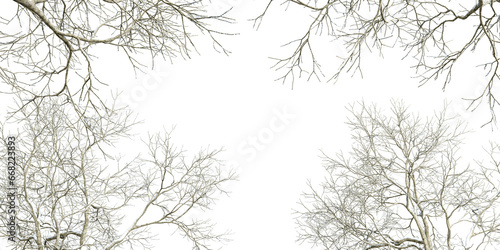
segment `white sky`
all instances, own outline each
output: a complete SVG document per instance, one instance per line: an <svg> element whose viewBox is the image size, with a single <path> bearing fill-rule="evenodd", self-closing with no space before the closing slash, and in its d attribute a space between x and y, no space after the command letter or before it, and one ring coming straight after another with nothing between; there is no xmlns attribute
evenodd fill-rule
<svg viewBox="0 0 500 250"><path fill-rule="evenodd" d="M492 136L490 127L479 128L489 117L486 109L471 114L465 111L465 103L459 99L477 91L477 85L469 83L481 80L480 76L462 76L444 94L441 90L441 82L431 82L421 88L410 67L413 61L400 61L401 55L388 50L384 59L374 55L367 55L363 73L364 77L345 75L335 84L297 79L293 91L290 85L283 85L273 80L282 75L268 68L273 62L267 57L282 54L279 46L300 35L300 20L290 13L284 12L284 7L275 6L257 31L246 20L257 15L264 5L249 1L227 0L218 2L220 8L231 5L235 6L233 14L241 23L234 27L240 35L221 39L226 47L233 52L229 57L200 46L201 56L195 55L189 60L175 59L173 65L165 61L146 75L140 74L135 78L128 65L110 55L104 50L100 53L103 76L124 92L122 102L130 105L138 112L143 123L138 131L156 131L176 126L173 137L175 143L195 153L200 147L226 148L222 158L237 169L240 179L227 187L231 192L230 197L221 197L217 205L209 214L218 225L219 230L231 229L233 241L227 244L224 249L250 250L259 249L312 249L309 244L297 245L292 210L298 208L297 204L301 191L306 191L306 180L311 178L315 184L322 180L323 170L319 156L321 148L332 155L340 150L348 151L350 134L345 122L347 113L344 106L356 101L377 102L381 107L388 108L390 98L401 98L415 111L430 114L435 109L440 109L446 101L450 102L450 110L471 122L470 128L479 131L473 134L470 146L484 145ZM158 249L190 249L189 244L185 245L183 240L172 240L169 232L159 236ZM330 39L325 37L324 50L340 54L342 50L329 43ZM259 149L251 146L252 138L257 138ZM289 114L289 119L280 118L279 112ZM133 152L133 148L125 149L119 151Z"/></svg>

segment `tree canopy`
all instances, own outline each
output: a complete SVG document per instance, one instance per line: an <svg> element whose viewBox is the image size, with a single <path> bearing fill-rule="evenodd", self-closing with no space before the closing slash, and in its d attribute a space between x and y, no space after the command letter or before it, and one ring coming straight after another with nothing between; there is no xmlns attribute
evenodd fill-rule
<svg viewBox="0 0 500 250"><path fill-rule="evenodd" d="M466 133L465 124L456 119L448 118L445 111L436 113L434 117L423 117L411 112L403 103L395 101L388 115L376 106L362 103L350 107L351 115L347 123L351 128L353 142L348 154L338 153L334 157L324 154L324 164L327 174L325 179L319 187L310 183L310 191L305 193L300 203L303 207L296 213L300 241L318 245L325 249L491 249L500 243L498 210L500 205L500 171L499 144L493 144L489 153L490 158L487 162L479 161L471 166L460 158L462 140Z"/></svg>
<svg viewBox="0 0 500 250"><path fill-rule="evenodd" d="M480 85L482 80L469 83L473 86L479 85L481 90L478 95L468 100L472 110L482 102L487 103L491 111L491 121L495 121L495 108L498 103L496 86L499 81L499 72L500 26L498 15L500 8L500 1L495 0L491 1L448 1L436 0L428 1L384 0L380 1L370 0L366 1L352 0L316 0L312 1L294 0L270 0L263 13L256 18L256 23L261 24L271 6L280 4L290 8L302 9L304 14L300 17L308 23L296 40L286 42L286 47L291 49L289 55L277 58L274 67L282 72L281 81L293 83L298 76L305 75L323 80L336 80L343 72L361 73L364 68L373 66L362 62L369 53L377 52L382 56L391 49L401 53L401 57L412 61L415 69L415 75L420 78L422 84L436 80L441 81L444 90L463 69L465 63L468 73L480 75L486 84ZM332 60L339 58L341 62L337 69L322 70L321 66L329 59L321 61L318 57L324 47L318 46L321 39L343 43L344 55L331 55Z"/></svg>
<svg viewBox="0 0 500 250"><path fill-rule="evenodd" d="M141 54L148 54L151 58L160 57L171 59L178 56L189 57L198 42L194 37L198 34L204 34L213 42L214 48L223 52L229 52L217 41L217 36L224 33L210 26L216 23L233 21L224 13L207 13L206 1L194 0L165 1L161 0L121 0L113 1L93 0L89 1L73 0L68 1L52 0L14 0L16 6L5 5L16 11L3 14L0 20L0 79L11 87L3 91L24 94L25 105L39 98L55 96L64 96L73 103L75 108L82 104L99 106L103 103L102 94L98 90L109 83L102 82L94 67L94 62L100 55L95 51L96 46L105 46L116 49L128 57L132 69L141 69L148 64L141 58Z"/></svg>
<svg viewBox="0 0 500 250"><path fill-rule="evenodd" d="M221 150L203 149L189 157L184 150L173 143L170 132L150 134L136 149L137 155L132 157L119 154L121 141L132 138L131 130L137 123L132 112L122 108L115 108L113 103L107 105L105 117L90 109L82 119L70 105L61 105L65 98L51 98L41 101L34 111L22 107L8 123L20 126L16 141L16 163L13 169L14 185L10 184L8 175L0 174L0 188L3 196L11 192L12 185L17 188L15 210L17 238L13 244L16 249L92 249L153 248L151 237L157 234L151 229L160 226L171 227L191 242L194 249L214 249L226 240L226 232L218 233L213 230L214 225L208 218L199 216L204 210L212 207L218 194L226 194L225 183L235 179L235 174L224 166L218 156ZM3 224L0 237L7 238L11 236L6 229L12 207L3 204L1 216ZM0 152L2 162L7 162L8 137L6 129L12 126L0 126L2 145Z"/></svg>

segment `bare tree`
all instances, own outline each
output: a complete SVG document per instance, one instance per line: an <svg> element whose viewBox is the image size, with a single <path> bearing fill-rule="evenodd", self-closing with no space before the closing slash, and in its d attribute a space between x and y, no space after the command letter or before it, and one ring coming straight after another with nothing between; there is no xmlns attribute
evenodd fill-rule
<svg viewBox="0 0 500 250"><path fill-rule="evenodd" d="M335 158L324 155L325 168L329 173L319 189L309 183L311 191L304 194L300 203L302 208L297 213L297 221L300 241L319 245L325 249L493 249L500 244L500 219L498 215L500 191L499 170L500 162L498 145L494 144L490 153L492 161L478 164L474 167L463 162L459 156L462 139L466 132L464 124L452 118L447 118L445 110L432 117L421 117L408 111L408 107L400 102L393 102L390 117L374 105L368 106L362 103L350 107L351 117L347 123L352 130L352 148L349 155L338 153Z"/></svg>
<svg viewBox="0 0 500 250"><path fill-rule="evenodd" d="M216 192L225 193L222 184L235 178L231 171L226 173L217 157L220 150L203 150L189 159L182 149L174 146L168 133L150 135L144 142L148 156L138 156L132 159L122 160L116 157L115 143L120 139L131 137L130 130L136 123L129 111L105 104L106 100L99 90L108 84L100 80L94 65L98 56L96 48L114 48L128 58L131 69L138 70L154 65L154 58L171 59L178 56L188 59L198 43L196 35L207 35L216 50L228 53L217 40L218 35L225 34L211 27L216 24L233 22L225 13L208 13L207 6L210 1L194 0L165 1L161 0L13 0L17 11L0 13L0 81L5 83L0 91L16 94L18 104L8 121L19 124L16 181L18 186L16 215L18 240L14 245L20 249L115 249L128 246L149 248L152 228L168 223L193 243L193 249L210 249L213 242L224 241L225 233L220 234L213 231L213 225L208 219L197 219L196 212L212 207ZM9 140L2 125L1 132L6 144L2 149L2 160L8 159ZM4 204L2 217L5 229L9 220L8 206ZM2 175L0 186L8 195L7 176ZM9 237L8 230L1 230L0 237ZM150 66L144 60L147 55L152 61ZM126 209L134 205L133 213Z"/></svg>
<svg viewBox="0 0 500 250"><path fill-rule="evenodd" d="M254 20L259 26L266 13L273 3L280 2L289 7L302 7L310 16L304 15L303 20L309 24L298 38L288 43L293 49L289 56L277 58L274 68L281 69L286 73L280 78L283 82L294 79L296 75L308 74L309 78L316 77L320 80L326 78L321 69L322 62L318 60L316 55L322 53L315 45L315 40L321 39L318 35L327 35L344 44L346 55L338 55L342 61L339 67L328 79L336 80L342 72L361 72L363 68L363 56L375 50L383 54L383 49L394 48L404 51L404 57L410 57L415 60L416 74L421 78L422 84L437 78L442 79L444 90L452 80L456 66L461 63L467 63L472 59L482 67L480 74L484 74L487 79L487 84L479 95L471 99L469 108L475 109L483 99L488 103L492 114L491 121L495 120L494 107L499 103L494 90L499 77L500 26L498 16L500 5L499 0L477 1L442 1L370 0L366 1L352 0L286 0L280 1L270 0L265 11ZM469 71L474 71L472 64Z"/></svg>
<svg viewBox="0 0 500 250"><path fill-rule="evenodd" d="M217 157L220 150L203 150L191 157L187 157L185 151L173 145L168 132L150 135L144 142L144 151L147 155L124 159L112 156L120 149L115 146L119 139L131 137L131 129L136 123L131 112L107 104L106 116L100 116L98 111L89 110L82 119L74 118L79 116L70 105L60 105L64 101L52 98L37 102L36 109L29 111L22 107L13 119L20 127L17 137L15 183L17 190L15 213L17 238L13 244L19 249L100 249L139 248L150 249L153 230L165 224L175 229L192 243L194 249L212 249L211 244L224 241L226 233L216 233L209 219L198 217L202 212L212 206L218 193L226 193L222 185L235 178L232 171L224 169ZM0 233L1 238L10 238L7 228L10 214L8 204L3 203L1 215L3 222ZM1 195L5 200L8 189L8 176L2 174L0 186L3 191ZM10 145L2 145L1 162L6 162L8 155L4 150ZM8 141L5 129L2 125L2 135L4 142Z"/></svg>
<svg viewBox="0 0 500 250"><path fill-rule="evenodd" d="M214 15L207 13L206 6L210 2L201 0L181 0L175 1L153 0L64 0L13 0L17 5L17 12L2 12L0 19L0 79L12 88L3 91L25 94L25 105L41 98L56 96L64 96L77 108L84 103L83 107L103 104L97 89L108 84L101 82L93 67L94 61L98 55L94 49L99 45L117 49L128 57L132 69L140 69L147 64L141 58L141 54L149 54L152 59L159 56L168 59L178 56L189 57L195 47L194 35L205 34L210 38L215 48L227 53L215 37L219 34L224 34L210 27L215 23L231 22L224 12Z"/></svg>

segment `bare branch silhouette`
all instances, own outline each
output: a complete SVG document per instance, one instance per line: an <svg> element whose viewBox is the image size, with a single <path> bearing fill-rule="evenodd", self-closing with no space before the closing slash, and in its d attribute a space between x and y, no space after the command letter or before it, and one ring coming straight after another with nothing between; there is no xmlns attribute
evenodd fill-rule
<svg viewBox="0 0 500 250"><path fill-rule="evenodd" d="M132 0L110 1L93 0L89 1L73 0L69 1L53 0L13 0L17 5L17 12L0 16L0 60L0 79L11 87L2 91L24 94L24 105L32 104L36 100L57 96L63 96L73 103L76 109L83 107L80 111L82 116L86 107L92 106L97 107L103 104L102 96L98 91L108 83L101 81L94 67L94 62L99 55L95 50L98 46L112 48L126 55L132 68L141 70L146 64L140 58L142 54L149 54L150 58L162 57L169 60L178 56L188 58L196 47L194 36L202 34L210 38L215 49L229 53L217 40L217 35L226 34L214 29L210 25L222 22L233 22L223 13L208 15L206 8L208 2L199 0L166 1L162 0Z"/></svg>
<svg viewBox="0 0 500 250"><path fill-rule="evenodd" d="M441 1L371 0L367 1L351 0L285 0L281 1L271 0L262 14L255 19L255 23L260 25L270 5L278 2L287 6L300 7L312 17L303 16L310 24L297 39L285 44L295 49L288 56L277 58L274 67L284 73L280 78L284 83L289 81L293 82L296 77L305 74L310 78L336 80L343 72L362 73L362 69L372 65L363 65L363 56L376 51L382 56L388 48L404 52L404 58L412 58L416 72L422 84L437 79L443 82L443 90L451 83L458 64L467 63L473 58L482 71L487 83L478 96L468 100L470 109L474 110L484 101L490 107L492 123L496 120L494 109L499 102L496 96L495 87L499 77L500 26L498 16L500 5L499 0L458 2L450 1ZM316 55L322 52L316 45L315 40L322 39L318 35L325 35L344 44L345 55L336 55L341 61L338 69L328 72L332 75L325 78Z"/></svg>
<svg viewBox="0 0 500 250"><path fill-rule="evenodd" d="M305 193L300 203L302 207L297 213L297 222L299 230L299 241L311 243L326 249L490 249L500 244L498 208L500 204L499 162L500 162L498 145L492 147L490 154L493 164L489 162L471 166L461 160L459 155L463 137L466 133L465 125L456 119L447 117L445 111L438 113L433 117L422 117L410 112L407 106L400 102L394 102L389 117L375 105L369 106L362 102L350 107L351 116L347 123L351 127L353 143L348 155L340 153L333 157L324 154L324 164L328 174L319 188L309 182L310 191Z"/></svg>
<svg viewBox="0 0 500 250"><path fill-rule="evenodd" d="M73 118L78 115L70 105L61 105L62 101L52 98L39 103L33 112L22 107L13 119L19 126L16 179L18 190L16 211L18 240L14 245L20 249L117 249L121 247L151 249L152 227L171 226L193 243L193 249L212 249L225 240L226 233L218 233L213 230L213 223L207 218L198 217L203 211L212 207L217 195L227 193L223 187L227 181L234 180L235 176L230 170L226 171L218 158L219 150L205 149L189 158L184 150L172 144L170 132L152 134L143 141L144 150L148 155L132 157L125 159L114 157L119 152L117 146L118 140L132 137L131 128L137 123L131 112L108 105L106 117L88 110L84 119ZM7 193L7 176L1 175L2 199ZM4 222L8 221L7 207L3 203L1 216ZM2 224L1 237L8 237L6 224ZM1 151L2 161L7 157L3 144ZM2 125L2 137L7 138Z"/></svg>

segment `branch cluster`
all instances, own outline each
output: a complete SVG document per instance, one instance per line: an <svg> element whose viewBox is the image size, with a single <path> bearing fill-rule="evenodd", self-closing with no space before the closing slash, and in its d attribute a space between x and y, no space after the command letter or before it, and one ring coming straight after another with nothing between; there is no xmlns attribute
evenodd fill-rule
<svg viewBox="0 0 500 250"><path fill-rule="evenodd" d="M465 132L463 124L447 117L444 111L430 118L425 119L410 113L406 105L394 101L391 116L387 116L375 106L370 106L360 103L359 108L351 105L352 118L347 121L353 132L353 145L349 156L340 153L334 158L324 155L327 177L318 190L310 184L311 192L305 193L301 202L303 209L298 212L299 240L321 245L326 249L455 249L488 249L498 245L500 220L498 210L500 196L498 179L493 180L494 176L498 176L498 164L493 167L489 164L472 167L463 164L458 155L463 136ZM491 154L493 159L498 163L498 155ZM497 152L498 146L491 152Z"/></svg>
<svg viewBox="0 0 500 250"><path fill-rule="evenodd" d="M487 80L478 95L470 99L470 107L475 107L484 99L491 109L491 121L495 121L494 108L499 102L496 97L494 83L498 81L499 73L500 24L498 19L499 1L474 1L460 2L433 0L434 1L378 0L361 1L357 0L285 0L283 4L289 6L300 7L311 16L308 26L297 39L285 44L293 48L289 56L277 58L274 68L283 70L284 74L280 79L284 81L293 81L296 75L307 74L320 80L324 77L317 54L323 52L315 44L320 35L327 35L344 44L345 55L333 55L342 58L338 69L334 71L330 80L336 80L342 72L360 72L369 65L363 65L362 57L374 50L382 55L385 48L397 48L405 53L405 57L414 57L416 71L423 84L438 78L443 80L443 89L451 82L452 76L458 73L456 69L460 63L470 64L471 59L483 68L479 74L485 75ZM261 22L274 0L270 0L264 12L256 18L255 22Z"/></svg>
<svg viewBox="0 0 500 250"><path fill-rule="evenodd" d="M28 100L25 105L37 99L54 96L63 96L79 104L95 105L102 104L101 95L96 91L105 83L100 81L94 70L93 63L97 57L96 53L93 49L98 45L116 48L126 55L133 69L141 69L145 65L141 58L141 53L149 53L152 58L159 56L170 59L177 56L189 57L192 49L196 49L193 37L197 34L204 34L211 38L215 48L227 52L216 39L216 35L222 33L210 27L216 22L232 22L224 13L216 15L207 15L204 1L194 0L165 1L161 0L86 1L76 0L67 1L57 0L38 1L30 0L15 0L18 7L12 17L1 17L0 22L2 28L0 32L0 79L9 84L12 92L24 94Z"/></svg>
<svg viewBox="0 0 500 250"><path fill-rule="evenodd" d="M18 189L16 214L18 238L15 246L20 249L116 249L120 247L142 247L148 250L151 246L152 228L156 226L169 225L176 229L192 243L195 249L212 249L211 244L224 241L226 233L216 233L210 220L197 217L203 210L212 208L216 195L227 192L223 189L224 183L235 178L233 173L224 171L217 157L220 150L203 150L188 160L184 152L173 145L169 133L152 135L144 141L145 148L150 154L146 157L137 156L125 161L113 156L118 140L131 137L130 130L137 123L130 112L108 105L107 114L103 116L89 110L84 117L79 116L69 104L62 104L64 98L50 98L38 103L35 110L21 108L14 118L17 125L21 126L18 138L16 182ZM1 193L6 194L7 182L5 176L0 179ZM7 206L2 206L1 216L4 222L8 221ZM1 236L6 237L7 230L1 230ZM2 148L1 160L7 157ZM127 212L129 207L134 207L133 213Z"/></svg>

